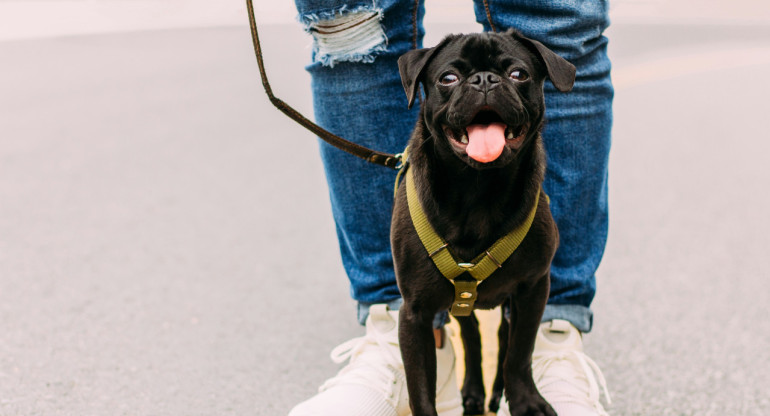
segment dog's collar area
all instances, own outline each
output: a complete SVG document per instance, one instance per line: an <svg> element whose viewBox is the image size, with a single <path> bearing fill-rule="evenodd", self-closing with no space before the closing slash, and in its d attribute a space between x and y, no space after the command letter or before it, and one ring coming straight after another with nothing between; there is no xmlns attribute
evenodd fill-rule
<svg viewBox="0 0 770 416"><path fill-rule="evenodd" d="M452 283L455 289L455 296L450 312L453 316L468 316L473 311L475 302L477 298L477 286L495 271L502 267L502 263L517 249L531 228L539 202L541 190L537 195L532 208L524 222L518 227L499 239L488 249L470 262L458 262L451 253L448 243L435 232L422 208L414 183L412 170L407 170L405 180L408 208L414 226L421 241L429 256L444 277ZM457 278L466 273L471 276L472 280Z"/></svg>
<svg viewBox="0 0 770 416"><path fill-rule="evenodd" d="M407 146L403 152L394 156L398 158L397 172L396 179L394 187L394 199L396 195L402 178L404 174L408 169L409 163L409 146Z"/></svg>

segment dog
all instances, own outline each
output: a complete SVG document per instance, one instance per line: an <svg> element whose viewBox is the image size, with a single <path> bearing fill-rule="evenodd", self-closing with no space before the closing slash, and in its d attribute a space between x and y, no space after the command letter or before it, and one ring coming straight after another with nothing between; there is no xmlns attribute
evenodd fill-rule
<svg viewBox="0 0 770 416"><path fill-rule="evenodd" d="M398 285L404 301L399 313L399 342L404 365L411 410L414 416L435 416L436 360L432 322L437 312L450 309L453 314L468 315L474 308L489 309L508 302L511 314L503 367L504 391L512 415L556 415L539 393L531 376L531 353L550 289L550 265L558 244L558 232L550 211L547 197L541 190L545 169L545 152L540 134L545 114L543 87L547 77L559 91L570 91L575 79L575 67L543 45L513 30L502 33L483 33L447 36L435 47L409 51L397 61L410 108L421 95L419 118L409 142L406 175L396 192L391 229L391 242ZM505 236L529 228L510 256L500 260L493 246ZM445 244L429 250L423 240L428 227ZM479 284L472 273L482 262L495 269ZM442 273L445 266L464 270L451 280ZM426 226L414 220L419 205ZM446 266L447 257L456 263ZM474 265L468 259L479 260Z"/></svg>

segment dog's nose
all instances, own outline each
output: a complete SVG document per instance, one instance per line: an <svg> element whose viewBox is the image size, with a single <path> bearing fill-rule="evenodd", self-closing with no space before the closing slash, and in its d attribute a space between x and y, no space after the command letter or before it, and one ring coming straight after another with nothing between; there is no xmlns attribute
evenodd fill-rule
<svg viewBox="0 0 770 416"><path fill-rule="evenodd" d="M491 72L483 71L484 72L479 72L472 75L469 81L470 85L475 89L484 92L491 90L500 85L501 79L499 76Z"/></svg>

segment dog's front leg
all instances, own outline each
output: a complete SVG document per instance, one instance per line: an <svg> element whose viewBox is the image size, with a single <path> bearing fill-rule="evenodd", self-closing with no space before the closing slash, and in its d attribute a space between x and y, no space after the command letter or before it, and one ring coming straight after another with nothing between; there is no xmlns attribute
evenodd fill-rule
<svg viewBox="0 0 770 416"><path fill-rule="evenodd" d="M508 349L510 326L509 322L505 315L505 308L501 306L501 322L498 331L498 360L496 370L496 375L492 387L489 404L489 408L491 411L496 413L498 411L504 388L504 365L505 359ZM510 305L510 300L505 301L509 303Z"/></svg>
<svg viewBox="0 0 770 416"><path fill-rule="evenodd" d="M399 342L405 370L410 406L413 416L437 416L435 405L436 395L436 380L437 376L435 342L432 327L432 323L434 315L423 310L415 309L406 299L399 312Z"/></svg>
<svg viewBox="0 0 770 416"><path fill-rule="evenodd" d="M511 304L511 323L508 347L505 363L505 395L508 400L511 416L526 415L537 415L556 416L555 412L539 393L535 385L532 374L532 354L537 333L548 296L550 285L549 274L538 280L532 287L523 287L514 295Z"/></svg>
<svg viewBox="0 0 770 416"><path fill-rule="evenodd" d="M484 413L485 399L485 393L482 366L482 359L481 342L478 319L473 312L468 316L458 316L456 318L461 330L461 334L464 350L465 374L462 389L462 396L463 400L464 414L469 415L479 415Z"/></svg>

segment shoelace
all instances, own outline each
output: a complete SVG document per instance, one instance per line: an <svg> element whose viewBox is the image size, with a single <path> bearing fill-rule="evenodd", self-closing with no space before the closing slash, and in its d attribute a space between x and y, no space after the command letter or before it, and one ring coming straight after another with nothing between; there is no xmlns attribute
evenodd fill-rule
<svg viewBox="0 0 770 416"><path fill-rule="evenodd" d="M600 395L602 391L609 405L611 401L605 379L597 364L589 357L579 351L571 351L567 352L545 352L533 357L533 374L537 385L542 394L547 396L552 402L568 402L592 407L602 411L601 415L607 415L599 404ZM574 388L572 392L556 387L557 383L568 383ZM568 382L567 380L584 380L586 384L580 383Z"/></svg>
<svg viewBox="0 0 770 416"><path fill-rule="evenodd" d="M338 364L350 359L350 363L345 367L334 377L328 380L320 387L318 391L323 391L339 384L358 384L377 389L390 399L395 400L393 390L399 376L397 370L403 366L398 358L393 352L394 346L389 344L387 337L376 331L371 331L367 335L349 340L335 347L330 354L333 361Z"/></svg>

